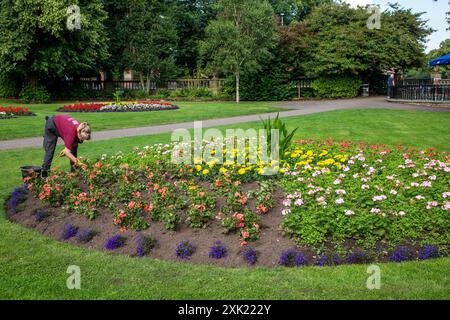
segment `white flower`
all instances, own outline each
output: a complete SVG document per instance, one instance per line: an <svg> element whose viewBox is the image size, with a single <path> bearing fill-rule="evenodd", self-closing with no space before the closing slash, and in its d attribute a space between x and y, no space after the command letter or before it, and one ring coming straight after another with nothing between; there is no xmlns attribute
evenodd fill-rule
<svg viewBox="0 0 450 320"><path fill-rule="evenodd" d="M287 199L283 201L283 205L286 207L290 207L291 205L291 200L289 199Z"/></svg>
<svg viewBox="0 0 450 320"><path fill-rule="evenodd" d="M285 209L283 210L282 211L282 215L285 216L291 213L291 210L289 209Z"/></svg>
<svg viewBox="0 0 450 320"><path fill-rule="evenodd" d="M338 185L342 183L343 182L339 179L337 179L334 181L334 185Z"/></svg>
<svg viewBox="0 0 450 320"><path fill-rule="evenodd" d="M387 199L388 198L384 195L379 195L381 196L377 196L373 197L373 201L375 202L378 201L382 201Z"/></svg>
<svg viewBox="0 0 450 320"><path fill-rule="evenodd" d="M373 213L377 214L381 212L382 211L378 208L372 208L371 211L371 213Z"/></svg>
<svg viewBox="0 0 450 320"><path fill-rule="evenodd" d="M366 184L363 184L361 187L363 190L371 188L370 187L370 186Z"/></svg>
<svg viewBox="0 0 450 320"><path fill-rule="evenodd" d="M423 187L432 187L432 183L429 181L425 181L420 185Z"/></svg>
<svg viewBox="0 0 450 320"><path fill-rule="evenodd" d="M395 195L397 195L397 191L396 190L392 190L391 189L390 194Z"/></svg>
<svg viewBox="0 0 450 320"><path fill-rule="evenodd" d="M345 213L346 216L351 216L355 214L352 210L346 210Z"/></svg>
<svg viewBox="0 0 450 320"><path fill-rule="evenodd" d="M336 199L335 203L339 205L343 204L345 202L343 198L339 198L337 199Z"/></svg>
<svg viewBox="0 0 450 320"><path fill-rule="evenodd" d="M405 216L407 214L403 211L401 211L397 213L399 214L397 215L401 216Z"/></svg>
<svg viewBox="0 0 450 320"><path fill-rule="evenodd" d="M294 204L297 206L302 206L304 203L305 202L301 199L297 199Z"/></svg>
<svg viewBox="0 0 450 320"><path fill-rule="evenodd" d="M335 191L337 195L345 195L346 193L346 191L341 189L338 189Z"/></svg>
<svg viewBox="0 0 450 320"><path fill-rule="evenodd" d="M421 195L417 195L415 198L415 199L420 200L422 200L426 198Z"/></svg>

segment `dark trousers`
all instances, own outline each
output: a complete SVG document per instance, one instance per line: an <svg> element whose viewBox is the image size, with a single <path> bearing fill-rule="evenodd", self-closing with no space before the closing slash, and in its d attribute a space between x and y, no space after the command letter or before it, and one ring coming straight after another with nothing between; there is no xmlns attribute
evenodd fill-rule
<svg viewBox="0 0 450 320"><path fill-rule="evenodd" d="M47 173L50 169L54 155L59 135L53 117L46 117L46 122L44 132L44 140L43 145L45 152L44 161L42 167L43 175L47 175ZM75 146L71 152L77 158L77 152L78 146ZM72 172L75 171L75 166L71 160L70 162L70 168Z"/></svg>

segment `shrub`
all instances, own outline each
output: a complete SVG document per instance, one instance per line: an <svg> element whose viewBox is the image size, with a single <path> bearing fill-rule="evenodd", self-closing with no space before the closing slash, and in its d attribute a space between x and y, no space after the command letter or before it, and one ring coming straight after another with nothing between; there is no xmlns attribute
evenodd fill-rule
<svg viewBox="0 0 450 320"><path fill-rule="evenodd" d="M323 98L352 98L358 96L360 87L361 87L362 83L360 79L348 77L341 77L339 78L320 78L313 81L312 86L316 96Z"/></svg>
<svg viewBox="0 0 450 320"><path fill-rule="evenodd" d="M44 86L34 86L30 84L26 86L21 90L20 95L21 100L22 100L26 103L36 102L39 103L48 103L50 100L50 96L47 90Z"/></svg>
<svg viewBox="0 0 450 320"><path fill-rule="evenodd" d="M94 238L97 233L96 231L90 228L88 229L87 229L82 232L78 233L77 237L80 242L84 242L85 243L89 242Z"/></svg>
<svg viewBox="0 0 450 320"><path fill-rule="evenodd" d="M227 250L225 246L224 247L220 241L218 241L214 243L212 247L210 247L209 257L214 259L218 259L225 258L227 255Z"/></svg>
<svg viewBox="0 0 450 320"><path fill-rule="evenodd" d="M189 241L181 241L183 242L179 243L176 249L176 254L180 259L185 260L189 259L195 251L195 248L193 244Z"/></svg>
<svg viewBox="0 0 450 320"><path fill-rule="evenodd" d="M37 222L41 222L46 219L49 215L47 211L43 209L35 209L34 212L35 219Z"/></svg>
<svg viewBox="0 0 450 320"><path fill-rule="evenodd" d="M105 245L105 249L108 250L114 250L124 245L126 241L126 238L120 235L116 235L108 239Z"/></svg>
<svg viewBox="0 0 450 320"><path fill-rule="evenodd" d="M170 97L175 98L212 98L212 94L209 88L200 87L198 88L185 88L173 90L170 94Z"/></svg>
<svg viewBox="0 0 450 320"><path fill-rule="evenodd" d="M13 75L1 72L0 73L0 97L5 98L17 97L19 93L19 82Z"/></svg>
<svg viewBox="0 0 450 320"><path fill-rule="evenodd" d="M249 248L245 248L242 253L242 256L243 258L248 264L253 265L257 262L258 256L256 250L250 247Z"/></svg>
<svg viewBox="0 0 450 320"><path fill-rule="evenodd" d="M305 265L307 262L306 258L303 256L302 252L296 250L296 249L292 248L285 251L283 251L280 257L279 264L283 266L290 267L294 267L292 266L299 267Z"/></svg>
<svg viewBox="0 0 450 320"><path fill-rule="evenodd" d="M66 224L64 227L63 232L63 236L62 236L64 240L67 240L77 235L78 231L78 227L72 224Z"/></svg>
<svg viewBox="0 0 450 320"><path fill-rule="evenodd" d="M137 256L141 257L149 254L153 249L156 243L156 240L152 237L146 237L141 234L138 235L137 246Z"/></svg>

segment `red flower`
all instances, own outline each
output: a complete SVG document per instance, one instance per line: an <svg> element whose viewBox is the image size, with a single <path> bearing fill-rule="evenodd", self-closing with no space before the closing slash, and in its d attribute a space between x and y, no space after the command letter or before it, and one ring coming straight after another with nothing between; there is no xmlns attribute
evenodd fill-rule
<svg viewBox="0 0 450 320"><path fill-rule="evenodd" d="M129 203L128 206L129 209L133 209L135 207L136 203L133 201Z"/></svg>

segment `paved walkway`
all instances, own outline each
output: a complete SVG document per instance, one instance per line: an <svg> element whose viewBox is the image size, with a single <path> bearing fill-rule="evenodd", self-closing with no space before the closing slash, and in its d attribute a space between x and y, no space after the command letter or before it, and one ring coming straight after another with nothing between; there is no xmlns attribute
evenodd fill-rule
<svg viewBox="0 0 450 320"><path fill-rule="evenodd" d="M353 109L384 109L417 110L423 110L437 112L450 112L450 108L421 106L395 103L387 102L383 97L370 97L345 100L292 101L288 102L278 103L277 106L281 108L292 109L280 112L280 117L290 117L336 110ZM194 125L193 121L182 123L154 126L93 132L92 139L96 141L118 138L164 133L171 132L176 129L191 129ZM254 121L259 121L261 118L266 119L270 117L275 117L277 113L265 113L265 114L242 116L229 118L215 119L202 121L203 128L235 124ZM30 138L0 141L0 150L10 150L22 148L31 148L42 147L43 137Z"/></svg>

